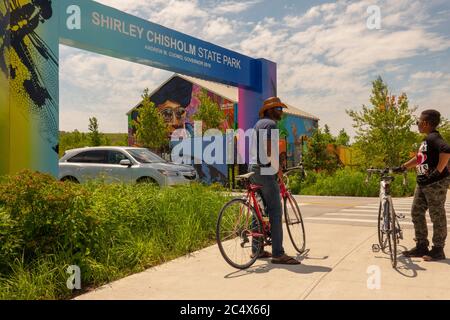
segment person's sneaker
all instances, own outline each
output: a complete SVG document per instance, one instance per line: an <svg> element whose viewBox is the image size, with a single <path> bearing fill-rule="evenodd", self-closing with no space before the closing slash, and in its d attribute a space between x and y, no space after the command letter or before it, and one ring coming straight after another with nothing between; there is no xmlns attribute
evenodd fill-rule
<svg viewBox="0 0 450 320"><path fill-rule="evenodd" d="M444 252L443 247L437 247L433 246L431 250L430 250L428 254L424 255L423 256L424 261L434 261L447 259Z"/></svg>
<svg viewBox="0 0 450 320"><path fill-rule="evenodd" d="M414 248L410 250L404 251L401 253L406 257L422 257L428 254L429 252L428 246L427 245L422 243L418 243Z"/></svg>

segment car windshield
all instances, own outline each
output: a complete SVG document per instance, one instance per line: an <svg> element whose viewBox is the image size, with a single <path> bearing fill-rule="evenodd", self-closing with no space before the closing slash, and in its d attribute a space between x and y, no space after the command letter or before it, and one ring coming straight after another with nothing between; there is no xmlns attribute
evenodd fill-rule
<svg viewBox="0 0 450 320"><path fill-rule="evenodd" d="M167 161L150 151L146 149L129 149L127 150L138 162L143 163L148 163L167 162Z"/></svg>

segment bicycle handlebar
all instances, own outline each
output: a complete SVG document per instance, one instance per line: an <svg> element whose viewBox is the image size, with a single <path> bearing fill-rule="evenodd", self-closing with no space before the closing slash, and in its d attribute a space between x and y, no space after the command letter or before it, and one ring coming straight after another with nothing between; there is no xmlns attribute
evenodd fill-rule
<svg viewBox="0 0 450 320"><path fill-rule="evenodd" d="M368 174L366 177L365 183L367 184L370 177L373 173L382 175L382 176L390 174L402 174L403 176L403 186L406 186L407 184L407 171L399 172L394 172L394 168L390 168L388 167L383 169L375 168L370 168L366 170Z"/></svg>
<svg viewBox="0 0 450 320"><path fill-rule="evenodd" d="M300 162L298 165L287 169L285 171L282 175L287 177L287 175L294 171L300 170L302 174L302 175L306 176L306 172L303 165L303 162Z"/></svg>
<svg viewBox="0 0 450 320"><path fill-rule="evenodd" d="M305 170L302 162L300 162L297 166L286 169L284 173L283 172L283 177L286 181L284 182L283 180L283 182L288 189L289 186L289 175L293 172L298 170L301 172L302 178L302 179L306 177L306 170Z"/></svg>
<svg viewBox="0 0 450 320"><path fill-rule="evenodd" d="M283 173L286 174L296 170L304 170L303 166L296 166L294 167L293 167L286 169L287 170Z"/></svg>

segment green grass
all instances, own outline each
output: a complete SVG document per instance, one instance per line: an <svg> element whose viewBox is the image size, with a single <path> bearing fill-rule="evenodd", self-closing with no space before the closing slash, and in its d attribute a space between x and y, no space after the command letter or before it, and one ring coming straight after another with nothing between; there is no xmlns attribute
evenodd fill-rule
<svg viewBox="0 0 450 320"><path fill-rule="evenodd" d="M96 182L84 185L59 182L48 176L26 172L13 177L4 177L0 183L0 299L66 299L73 296L73 292L65 287L68 276L66 270L69 265L80 266L83 289L92 288L146 269L213 244L215 240L215 226L218 212L228 198L226 194L198 184L161 189L145 185L106 185Z"/></svg>

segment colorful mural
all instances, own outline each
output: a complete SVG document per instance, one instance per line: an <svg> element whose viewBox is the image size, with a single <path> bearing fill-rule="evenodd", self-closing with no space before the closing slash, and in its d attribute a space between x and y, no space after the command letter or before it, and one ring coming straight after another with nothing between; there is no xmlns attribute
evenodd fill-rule
<svg viewBox="0 0 450 320"><path fill-rule="evenodd" d="M194 115L196 114L200 105L200 96L206 93L219 106L227 118L221 126L222 130L237 128L236 120L237 116L235 111L236 107L235 103L224 98L223 97L208 90L195 83L186 80L175 75L173 78L152 94L150 98L155 104L162 114L172 131L179 128L185 128L193 136ZM296 165L301 159L308 138L312 135L313 131L318 125L318 120L308 118L298 115L286 113L278 124L280 131L280 143L279 147L280 155L280 163L283 169ZM196 169L201 180L206 183L218 182L224 184L229 183L229 169L227 165L208 165L204 163L194 165L193 149L190 156L192 163ZM134 136L135 132L131 125L132 121L137 119L137 112L134 108L128 115L129 137L129 145L137 145ZM171 145L172 149L176 143Z"/></svg>
<svg viewBox="0 0 450 320"><path fill-rule="evenodd" d="M1 42L0 47L0 67L2 92L6 86L9 99L0 96L2 124L8 122L6 130L1 132L0 141L2 146L6 146L8 150L8 159L1 164L2 171L15 171L25 167L57 174L58 147L58 20L52 19L54 12L51 0L2 0L0 7ZM9 117L7 122L4 117Z"/></svg>
<svg viewBox="0 0 450 320"><path fill-rule="evenodd" d="M280 136L285 137L286 143L286 158L288 167L293 166L298 163L301 159L303 152L304 147L308 139L312 134L314 130L318 125L318 120L311 119L298 116L290 114L284 114L282 120L278 123L278 127L280 130Z"/></svg>
<svg viewBox="0 0 450 320"><path fill-rule="evenodd" d="M194 116L197 112L200 106L200 95L206 94L219 106L224 113L226 119L221 126L223 130L235 128L235 124L234 103L220 96L182 78L178 77L174 77L167 83L151 95L150 99L155 105L161 113L169 127L169 139L172 132L177 129L186 129L192 137L193 136ZM138 145L134 137L135 131L131 124L132 120L136 120L138 115L137 109L133 109L128 115L129 117L128 121L129 145Z"/></svg>
<svg viewBox="0 0 450 320"><path fill-rule="evenodd" d="M151 95L150 99L155 105L161 113L169 128L169 132L168 141L170 141L171 133L177 129L186 129L190 136L193 137L194 117L200 107L201 103L200 98L202 94L207 94L210 99L216 103L224 113L226 119L219 128L223 130L235 128L235 124L234 103L218 95L180 77L175 77L170 80L158 90ZM194 164L193 150L191 156L192 164L195 168L201 181L207 183L212 183L216 182L226 184L228 180L228 165L210 165L203 162L202 164ZM132 120L137 120L138 112L136 108L129 113L128 118L129 145L138 145L135 139L135 129L131 126Z"/></svg>

